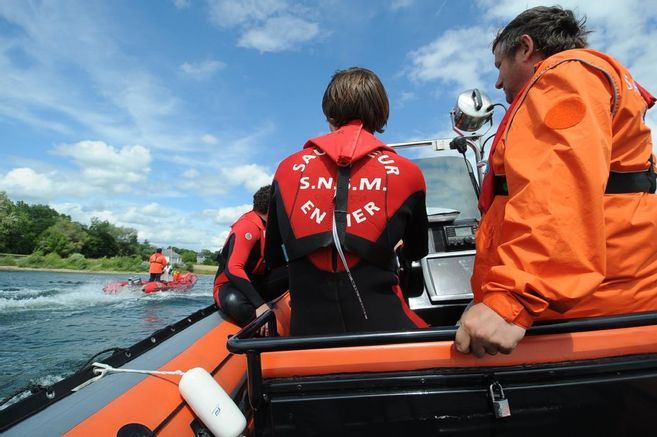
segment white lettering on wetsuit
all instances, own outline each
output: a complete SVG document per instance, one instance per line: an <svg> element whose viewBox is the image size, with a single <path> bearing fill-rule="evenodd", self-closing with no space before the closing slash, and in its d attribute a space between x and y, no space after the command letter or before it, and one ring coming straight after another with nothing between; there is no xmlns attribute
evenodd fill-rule
<svg viewBox="0 0 657 437"><path fill-rule="evenodd" d="M352 223L352 216L355 223L361 223L367 220L368 216L373 216L376 212L382 210L373 202L369 202L361 208L359 208L351 212L347 216L347 227L351 227ZM327 211L322 211L314 205L313 201L309 200L300 207L302 213L306 216L310 214L310 219L314 219L317 224L321 224L327 214Z"/></svg>
<svg viewBox="0 0 657 437"><path fill-rule="evenodd" d="M376 211L380 211L380 208L373 202L369 202L361 208L359 208L351 212L347 216L347 227L351 227L352 216L356 223L361 223L367 220L366 212L369 216L373 216Z"/></svg>
<svg viewBox="0 0 657 437"><path fill-rule="evenodd" d="M303 172L306 168L306 166L310 161L314 159L318 156L322 156L326 153L316 148L315 148L313 149L312 150L313 154L306 154L301 156L303 163L297 163L292 166L293 171L299 171Z"/></svg>
<svg viewBox="0 0 657 437"><path fill-rule="evenodd" d="M320 189L327 189L331 190L335 189L334 182L334 178L330 177L322 177L312 178L308 176L300 177L299 184L299 189L302 190L313 189L311 190ZM349 183L349 190L356 191L386 191L387 189L382 182L382 178L360 178L360 180L356 180L354 184Z"/></svg>
<svg viewBox="0 0 657 437"><path fill-rule="evenodd" d="M335 191L337 187L337 181L335 177L311 175L299 177L298 190L330 190ZM350 180L348 190L353 191L387 191L386 182L380 177L361 177ZM346 217L347 227L365 222L371 217L375 216L381 209L375 202L371 201L360 208L348 212ZM369 157L384 167L386 174L400 175L400 171L392 155L380 151L368 153ZM329 211L323 211L314 204L312 200L308 200L300 206L301 213L319 225L324 221ZM292 170L302 172L306 170L309 163L318 157L326 154L319 149L315 148L311 152L300 156L301 161L292 165Z"/></svg>
<svg viewBox="0 0 657 437"><path fill-rule="evenodd" d="M387 174L394 174L399 175L399 168L395 165L395 161L387 154L385 154L379 151L375 151L367 155L375 159L381 164L383 164Z"/></svg>
<svg viewBox="0 0 657 437"><path fill-rule="evenodd" d="M301 206L301 210L306 216L310 211L310 219L314 219L317 224L321 224L327 213L319 210L319 208L315 207L314 203L310 199Z"/></svg>

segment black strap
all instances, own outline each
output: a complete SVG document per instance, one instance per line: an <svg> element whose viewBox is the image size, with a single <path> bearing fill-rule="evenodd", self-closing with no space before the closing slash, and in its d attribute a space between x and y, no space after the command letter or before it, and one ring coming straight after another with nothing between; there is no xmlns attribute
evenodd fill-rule
<svg viewBox="0 0 657 437"><path fill-rule="evenodd" d="M338 172L335 203L335 215L336 225L341 246L344 247L345 243L345 238L347 223L347 206L349 182L351 167L345 166L346 167L338 166Z"/></svg>
<svg viewBox="0 0 657 437"><path fill-rule="evenodd" d="M606 189L605 194L642 193L655 193L657 186L657 179L651 161L650 169L642 172L632 172L624 173L610 172ZM508 187L506 177L502 176L495 176L494 183L494 194L508 196Z"/></svg>
<svg viewBox="0 0 657 437"><path fill-rule="evenodd" d="M607 194L634 193L642 192L649 193L655 193L656 183L655 174L651 164L650 170L642 172L621 173L611 172L609 178L605 192Z"/></svg>
<svg viewBox="0 0 657 437"><path fill-rule="evenodd" d="M507 183L506 178L505 176L496 176L498 175L494 176L494 194L497 195L501 195L508 196L508 187Z"/></svg>

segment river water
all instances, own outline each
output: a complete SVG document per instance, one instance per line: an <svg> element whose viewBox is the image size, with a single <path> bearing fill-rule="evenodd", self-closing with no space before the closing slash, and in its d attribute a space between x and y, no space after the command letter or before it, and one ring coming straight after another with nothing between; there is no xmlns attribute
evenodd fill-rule
<svg viewBox="0 0 657 437"><path fill-rule="evenodd" d="M212 276L200 275L194 288L186 292L165 292L146 294L139 291L108 295L101 290L107 282L127 279L127 275L116 274L43 272L23 271L12 272L0 271L0 400L30 384L49 385L76 371L98 352L114 347L127 347L146 337L158 329L182 319L193 312L212 304Z"/></svg>

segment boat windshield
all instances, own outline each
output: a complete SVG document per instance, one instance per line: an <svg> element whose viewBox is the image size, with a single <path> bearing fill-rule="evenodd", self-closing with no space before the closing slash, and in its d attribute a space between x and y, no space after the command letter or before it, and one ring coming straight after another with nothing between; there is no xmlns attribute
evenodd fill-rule
<svg viewBox="0 0 657 437"><path fill-rule="evenodd" d="M447 213L454 210L459 211L458 219L479 219L480 215L477 206L477 199L464 160L461 156L432 156L412 159L420 168L424 175L427 186L427 196L426 201L428 213Z"/></svg>

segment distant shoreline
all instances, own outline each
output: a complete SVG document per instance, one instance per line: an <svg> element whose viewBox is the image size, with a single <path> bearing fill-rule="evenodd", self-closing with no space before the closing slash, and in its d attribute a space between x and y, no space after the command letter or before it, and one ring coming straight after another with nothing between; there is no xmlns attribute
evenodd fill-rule
<svg viewBox="0 0 657 437"><path fill-rule="evenodd" d="M119 275L131 276L132 275L149 275L149 272L139 272L117 271L84 270L74 269L65 269L43 268L22 267L10 266L0 266L0 272L5 271L38 271L49 272L72 273L92 273L96 274ZM193 272L197 275L214 275L214 272L211 273L207 272Z"/></svg>
<svg viewBox="0 0 657 437"><path fill-rule="evenodd" d="M137 272L115 271L102 271L90 270L68 269L41 268L24 267L8 266L0 266L0 271L38 271L51 272L74 273L90 273L109 274L113 274L136 275L143 274L148 275L148 272Z"/></svg>

